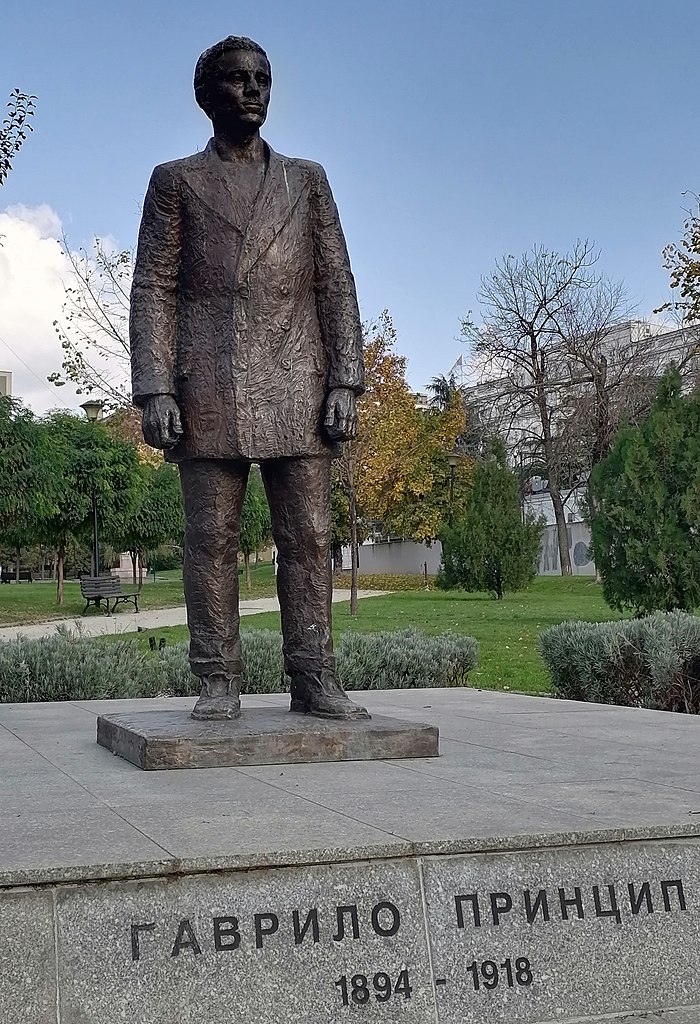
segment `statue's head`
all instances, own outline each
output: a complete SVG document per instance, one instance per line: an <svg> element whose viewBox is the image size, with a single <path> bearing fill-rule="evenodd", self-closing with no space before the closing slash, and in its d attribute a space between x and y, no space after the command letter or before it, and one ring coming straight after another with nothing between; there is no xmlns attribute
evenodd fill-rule
<svg viewBox="0 0 700 1024"><path fill-rule="evenodd" d="M199 105L216 125L227 126L236 131L251 134L259 129L266 119L272 79L269 60L262 47L249 38L230 36L203 52L197 62L194 78L195 97Z"/></svg>

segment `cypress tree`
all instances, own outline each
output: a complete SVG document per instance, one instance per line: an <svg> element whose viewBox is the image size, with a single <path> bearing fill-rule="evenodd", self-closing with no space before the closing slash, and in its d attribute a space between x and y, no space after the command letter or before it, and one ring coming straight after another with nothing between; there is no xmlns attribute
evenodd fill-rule
<svg viewBox="0 0 700 1024"><path fill-rule="evenodd" d="M458 521L444 529L442 537L443 555L438 584L442 589L461 589L467 591L489 591L500 600L506 591L518 590L527 586L536 575L543 523L529 514L522 520L517 476L507 468L505 446L501 440L491 441L488 457L477 465L472 486L463 514Z"/></svg>
<svg viewBox="0 0 700 1024"><path fill-rule="evenodd" d="M620 431L609 455L593 472L591 489L596 510L592 523L593 550L606 601L617 610L630 609L639 614L656 610L695 609L700 602L700 395L683 396L680 372L673 366L662 378L656 398L648 416L641 426Z"/></svg>

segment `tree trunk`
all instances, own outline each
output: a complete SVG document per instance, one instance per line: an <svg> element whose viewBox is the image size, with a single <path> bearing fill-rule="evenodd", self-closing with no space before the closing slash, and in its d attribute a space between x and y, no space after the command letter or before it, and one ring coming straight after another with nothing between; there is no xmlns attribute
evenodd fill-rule
<svg viewBox="0 0 700 1024"><path fill-rule="evenodd" d="M40 545L40 577L41 581L45 581L45 555L43 545Z"/></svg>
<svg viewBox="0 0 700 1024"><path fill-rule="evenodd" d="M55 551L53 552L52 559L51 578L52 582L55 582L57 577L57 555Z"/></svg>
<svg viewBox="0 0 700 1024"><path fill-rule="evenodd" d="M139 552L137 556L138 566L138 587L140 593L143 587L143 568L144 570L143 561L143 553Z"/></svg>
<svg viewBox="0 0 700 1024"><path fill-rule="evenodd" d="M137 564L138 554L134 549L129 552L132 563L132 582L135 587L137 584Z"/></svg>
<svg viewBox="0 0 700 1024"><path fill-rule="evenodd" d="M246 580L246 586L249 591L252 587L251 568L250 558L250 554L244 551L245 578Z"/></svg>
<svg viewBox="0 0 700 1024"><path fill-rule="evenodd" d="M554 511L560 558L561 576L571 576L571 565L564 507L561 495L561 483L560 468L557 460L551 428L550 413L544 381L544 370L538 359L539 348L534 335L531 339L531 353L533 377L536 383L536 397L542 432L544 459L547 468L548 488Z"/></svg>
<svg viewBox="0 0 700 1024"><path fill-rule="evenodd" d="M557 489L550 486L549 491L554 511L560 556L561 576L571 576L572 570L569 549L569 545L564 504L560 493Z"/></svg>
<svg viewBox="0 0 700 1024"><path fill-rule="evenodd" d="M588 515L591 528L591 533L594 520L599 510L599 504L592 490L592 477L589 476L587 487L588 497ZM602 585L602 577L597 564L595 565L595 582ZM592 553L592 549L589 548L589 552Z"/></svg>
<svg viewBox="0 0 700 1024"><path fill-rule="evenodd" d="M350 494L351 538L351 586L350 609L351 616L356 617L358 608L358 576L359 560L358 555L356 502L354 490Z"/></svg>
<svg viewBox="0 0 700 1024"><path fill-rule="evenodd" d="M15 580L18 584L20 581L20 567L21 549L18 547L15 554Z"/></svg>
<svg viewBox="0 0 700 1024"><path fill-rule="evenodd" d="M60 608L63 604L64 588L64 572L65 550L65 545L62 544L58 546L56 564L57 570L56 574L57 584L57 604Z"/></svg>

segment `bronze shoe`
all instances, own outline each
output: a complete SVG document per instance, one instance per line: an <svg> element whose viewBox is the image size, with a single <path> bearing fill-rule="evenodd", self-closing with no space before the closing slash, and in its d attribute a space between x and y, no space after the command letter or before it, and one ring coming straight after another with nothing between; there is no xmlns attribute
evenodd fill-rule
<svg viewBox="0 0 700 1024"><path fill-rule="evenodd" d="M310 715L322 718L341 720L372 719L367 710L351 701L335 678L324 673L320 676L292 678L290 712Z"/></svg>
<svg viewBox="0 0 700 1024"><path fill-rule="evenodd" d="M232 720L238 718L241 712L240 697L240 678L227 675L223 673L217 673L202 678L202 683L200 695L191 713L193 719L202 721L219 720Z"/></svg>

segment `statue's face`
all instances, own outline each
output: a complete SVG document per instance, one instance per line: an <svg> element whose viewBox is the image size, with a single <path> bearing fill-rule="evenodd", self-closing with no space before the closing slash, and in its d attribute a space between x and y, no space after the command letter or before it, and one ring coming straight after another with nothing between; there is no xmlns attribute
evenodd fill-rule
<svg viewBox="0 0 700 1024"><path fill-rule="evenodd" d="M267 62L263 56L257 52L244 50L233 50L225 52L218 62L219 75L212 84L209 95L212 120L231 124L240 130L256 131L265 122L270 98L271 80Z"/></svg>

